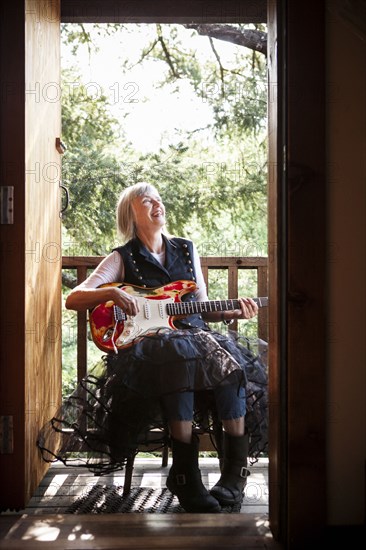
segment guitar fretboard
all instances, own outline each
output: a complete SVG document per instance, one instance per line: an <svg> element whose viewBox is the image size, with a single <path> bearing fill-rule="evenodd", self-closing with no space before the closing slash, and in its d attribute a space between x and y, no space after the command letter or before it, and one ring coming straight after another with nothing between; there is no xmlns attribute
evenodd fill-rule
<svg viewBox="0 0 366 550"><path fill-rule="evenodd" d="M215 300L200 302L180 302L169 304L167 304L167 313L171 316L210 312L232 311L236 309L240 309L240 304L238 299L230 299L228 300ZM257 303L258 307L263 307L268 305L268 300L267 296L262 298L254 298L253 300Z"/></svg>
<svg viewBox="0 0 366 550"><path fill-rule="evenodd" d="M213 312L232 311L236 309L240 309L240 304L238 299L230 299L228 300L215 300L199 302L178 302L166 304L166 313L170 316L196 314L198 313ZM127 319L126 315L120 307L113 305L114 319L119 322ZM254 302L260 307L266 307L268 304L268 297L260 297L258 298L253 298Z"/></svg>

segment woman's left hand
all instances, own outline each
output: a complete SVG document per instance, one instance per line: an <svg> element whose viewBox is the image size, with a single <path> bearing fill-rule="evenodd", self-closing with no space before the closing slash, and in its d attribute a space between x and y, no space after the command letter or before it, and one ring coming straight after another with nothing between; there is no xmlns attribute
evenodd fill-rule
<svg viewBox="0 0 366 550"><path fill-rule="evenodd" d="M234 312L239 314L234 318L241 319L249 319L257 315L258 313L258 307L254 300L250 298L239 298L239 302L241 306L241 310L234 310L236 311Z"/></svg>

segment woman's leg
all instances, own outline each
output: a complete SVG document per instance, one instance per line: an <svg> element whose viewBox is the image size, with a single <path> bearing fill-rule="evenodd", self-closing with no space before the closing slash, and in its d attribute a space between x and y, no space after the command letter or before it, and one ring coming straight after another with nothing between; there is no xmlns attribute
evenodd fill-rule
<svg viewBox="0 0 366 550"><path fill-rule="evenodd" d="M245 389L241 386L239 387L235 384L225 384L225 383L218 386L214 391L216 409L219 418L222 422L225 431L235 436L243 435L245 426L244 419L246 411L246 402Z"/></svg>
<svg viewBox="0 0 366 550"><path fill-rule="evenodd" d="M231 506L241 503L243 497L243 493L249 471L247 469L247 461L249 441L248 434L245 434L245 422L244 418L246 405L245 394L244 388L237 389L237 386L221 385L215 392L215 398L217 410L219 418L222 422L224 430L223 447L223 457L220 461L221 465L221 476L219 480L211 490L211 494L219 501L222 506Z"/></svg>
<svg viewBox="0 0 366 550"><path fill-rule="evenodd" d="M178 499L183 508L188 512L220 512L221 507L217 500L207 491L202 482L198 463L199 443L198 437L192 434L192 426L194 397L193 392L183 392L163 397L163 409L169 424L171 436L171 442L173 461L166 483L168 488Z"/></svg>
<svg viewBox="0 0 366 550"><path fill-rule="evenodd" d="M192 421L170 420L168 423L171 437L176 440L185 443L190 443L192 439Z"/></svg>
<svg viewBox="0 0 366 550"><path fill-rule="evenodd" d="M245 429L245 423L244 416L238 418L227 420L222 419L223 428L225 432L231 435L236 436L240 436L244 435Z"/></svg>
<svg viewBox="0 0 366 550"><path fill-rule="evenodd" d="M176 440L186 443L190 443L192 438L192 422L193 418L194 396L193 392L181 392L167 395L162 398L164 414L167 420L171 437Z"/></svg>

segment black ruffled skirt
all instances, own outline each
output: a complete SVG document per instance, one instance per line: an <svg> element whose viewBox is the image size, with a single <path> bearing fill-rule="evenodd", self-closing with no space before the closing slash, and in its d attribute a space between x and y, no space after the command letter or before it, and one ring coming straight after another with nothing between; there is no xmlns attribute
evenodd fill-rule
<svg viewBox="0 0 366 550"><path fill-rule="evenodd" d="M149 443L149 448L160 448L168 442L167 437L166 422L162 414L161 397L176 392L191 391L195 392L194 424L208 423L215 415L215 406L211 391L220 384L236 384L246 388L246 425L250 438L249 456L255 459L259 454L267 452L268 436L268 407L267 344L259 340L252 342L231 331L227 335L208 329L183 329L185 330L164 331L143 338L130 347L105 356L81 382L71 396L66 399L57 413L40 431L37 443L45 461L60 460L69 465L76 463L86 464L95 474L120 469L125 465L127 458L134 456L140 447Z"/></svg>

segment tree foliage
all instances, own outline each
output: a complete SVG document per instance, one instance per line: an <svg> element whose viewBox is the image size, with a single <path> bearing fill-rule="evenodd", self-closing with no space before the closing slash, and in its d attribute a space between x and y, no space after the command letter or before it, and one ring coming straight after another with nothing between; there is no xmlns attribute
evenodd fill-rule
<svg viewBox="0 0 366 550"><path fill-rule="evenodd" d="M233 45L232 55L223 57L218 40L203 36L199 39L209 43L211 53L203 59L191 41L197 31L178 25L155 25L155 35L142 42L137 65L152 62L164 67L156 86L171 86L172 93L181 93L180 83L184 81L212 111L212 120L205 128L194 131L181 131L175 143L169 143L158 151L141 154L131 146L123 132L123 122L111 116L107 96L85 93L79 74L70 68L64 69L63 80L65 88L62 115L63 139L68 146L63 165L64 180L70 189L71 205L64 217L65 236L64 254L71 254L75 247L80 254L106 254L115 244L115 204L121 189L137 181L147 180L157 185L167 206L169 229L171 233L192 236L204 252L221 254L224 246L239 253L238 246L250 250L243 243L252 243L252 253L263 253L266 234L266 60L263 54ZM73 51L86 46L91 57L99 37L115 33L139 32L144 37L144 26L136 24L134 30L121 25L95 26L64 25L62 31L65 43L72 45ZM121 70L128 74L133 65L127 53L121 61Z"/></svg>

